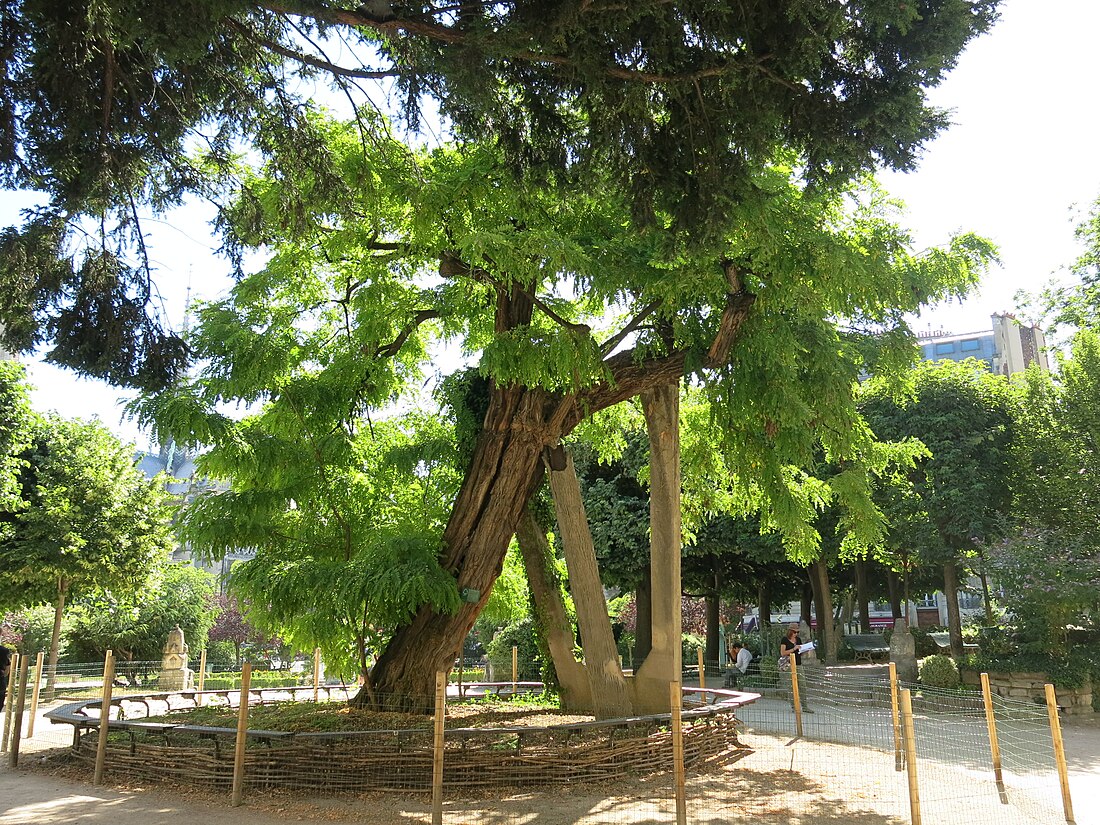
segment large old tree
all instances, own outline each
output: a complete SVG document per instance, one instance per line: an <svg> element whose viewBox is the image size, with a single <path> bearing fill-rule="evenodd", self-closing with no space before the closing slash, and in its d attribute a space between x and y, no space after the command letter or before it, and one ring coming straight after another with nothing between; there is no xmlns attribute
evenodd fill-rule
<svg viewBox="0 0 1100 825"><path fill-rule="evenodd" d="M196 192L226 204L221 223L231 255L258 244L278 251L264 272L243 280L220 318L227 336L204 345L211 372L189 391L198 402L190 441L227 432L246 453L232 425L211 425L206 411L222 400L270 401L281 424L298 419L320 456L355 414L399 396L401 383L431 357L431 339L461 341L487 381L473 450L441 534L437 564L473 601L428 597L398 626L374 671L374 685L392 695L428 695L434 671L449 663L488 593L539 473L542 452L589 414L695 374L710 387L730 450L780 503L768 519L791 524L812 508L790 467L820 448L838 456L858 453L867 438L851 405L851 387L862 364L835 322L868 332L904 331L903 312L972 282L987 250L965 241L917 260L876 201L846 216L843 182L880 163L904 169L946 120L924 100L967 42L994 20L996 2L704 2L449 4L255 3L213 0L75 5L10 0L3 4L0 153L2 183L48 192L50 204L0 237L0 315L8 344L22 349L50 341L52 359L123 384L160 388L179 375L189 353L147 308L153 285L139 227L143 208L165 208ZM422 158L391 141L369 94L396 90L409 125L436 106L460 145L489 138L490 147ZM352 128L337 129L310 111L317 84L300 84L299 74L334 83L355 114ZM262 177L250 180L243 163L263 165Z"/></svg>

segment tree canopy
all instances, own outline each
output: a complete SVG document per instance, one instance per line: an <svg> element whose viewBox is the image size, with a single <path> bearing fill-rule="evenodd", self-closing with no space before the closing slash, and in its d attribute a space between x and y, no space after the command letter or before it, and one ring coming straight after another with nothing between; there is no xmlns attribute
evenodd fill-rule
<svg viewBox="0 0 1100 825"><path fill-rule="evenodd" d="M585 2L446 3L205 0L59 4L46 0L4 0L0 80L0 185L44 192L50 203L0 236L0 315L7 344L22 351L51 340L50 359L120 384L161 387L181 371L188 353L148 301L156 290L140 224L142 209L169 209L191 194L216 199L239 179L243 145L251 156L321 190L342 178L311 113L319 85L332 84L334 105L346 105L362 122L373 118L380 95L395 94L406 123L414 128L437 113L459 142L491 137L510 173L536 186L553 179L598 180L625 194L626 208L638 227L663 228L668 222L698 242L722 241L741 204L758 196L758 172L784 151L809 180L845 180L878 164L905 169L948 120L925 100L968 42L996 20L997 0L861 0L792 0L730 4L720 0Z"/></svg>

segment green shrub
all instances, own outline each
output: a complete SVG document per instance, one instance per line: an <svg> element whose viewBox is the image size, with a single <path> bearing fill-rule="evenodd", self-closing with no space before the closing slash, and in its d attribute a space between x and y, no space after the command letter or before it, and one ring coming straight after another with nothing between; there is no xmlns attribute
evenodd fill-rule
<svg viewBox="0 0 1100 825"><path fill-rule="evenodd" d="M494 676L497 681L509 681L512 673L512 647L518 647L517 654L518 679L522 681L537 681L541 679L542 660L536 643L533 622L529 616L498 631L486 648L488 657L493 669Z"/></svg>
<svg viewBox="0 0 1100 825"><path fill-rule="evenodd" d="M919 668L919 679L922 684L929 687L948 688L957 688L960 683L960 677L958 669L953 659L944 655L931 655L921 660Z"/></svg>

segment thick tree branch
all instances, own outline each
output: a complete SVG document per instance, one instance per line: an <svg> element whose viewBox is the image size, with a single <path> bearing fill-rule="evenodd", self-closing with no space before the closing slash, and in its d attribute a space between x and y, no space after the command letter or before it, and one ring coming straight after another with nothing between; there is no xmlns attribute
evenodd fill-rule
<svg viewBox="0 0 1100 825"><path fill-rule="evenodd" d="M272 40L260 36L253 30L228 17L227 24L254 43L291 60L320 69L336 76L361 79L377 79L400 76L401 72L394 70L377 70L355 69L337 65L327 60L292 49Z"/></svg>
<svg viewBox="0 0 1100 825"><path fill-rule="evenodd" d="M413 319L405 326L391 343L380 347L374 353L376 357L386 358L395 356L414 331L422 324L428 320L440 317L440 313L434 310L420 310L414 314Z"/></svg>
<svg viewBox="0 0 1100 825"><path fill-rule="evenodd" d="M652 387L679 379L684 375L687 359L687 350L679 350L660 357L639 358L637 350L631 349L613 355L603 362L611 375L611 379L578 393L569 429L585 416L631 398ZM744 289L737 269L729 262L724 262L727 280L731 288L714 337L708 351L705 366L713 368L726 363L731 348L755 300L755 296Z"/></svg>
<svg viewBox="0 0 1100 825"><path fill-rule="evenodd" d="M450 45L463 44L469 40L467 33L426 18L395 17L383 19L373 17L361 10L339 9L309 2L284 3L274 2L261 2L256 6L277 14L299 16L330 24L372 29L380 33L391 35L402 33L420 36L438 43ZM605 66L602 71L605 76L628 81L652 84L678 84L726 74L736 67L733 57L720 65L705 66L691 71L667 74L642 71L618 65ZM571 74L580 68L580 64L569 56L518 49L498 56L531 63L549 65L570 70ZM794 89L802 88L765 70L762 64L769 59L770 54L751 57L751 66L772 79Z"/></svg>
<svg viewBox="0 0 1100 825"><path fill-rule="evenodd" d="M642 322L654 312L660 305L661 301L654 301L645 307L619 332L600 345L600 351L605 356L611 352L631 333L641 328Z"/></svg>

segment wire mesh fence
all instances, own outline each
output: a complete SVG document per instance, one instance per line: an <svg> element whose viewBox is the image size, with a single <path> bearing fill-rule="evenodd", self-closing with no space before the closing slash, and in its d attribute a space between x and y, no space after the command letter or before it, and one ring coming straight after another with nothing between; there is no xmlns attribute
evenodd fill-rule
<svg viewBox="0 0 1100 825"><path fill-rule="evenodd" d="M296 674L293 684L270 684L250 672L244 737L239 735L243 674L226 675L229 684L204 691L128 692L128 684L111 696L111 728L100 752L98 722L103 665L72 668L72 682L57 680L56 699L40 705L34 735L21 741L23 756L92 776L99 757L108 781L184 781L248 801L286 793L305 800L323 796L361 822L607 823L867 823L1060 823L1067 819L1049 713L1045 705L990 696L996 736L993 740L981 691L943 690L899 682L896 695L884 668L798 668L799 705L793 705L792 674L774 671L752 674L728 691L721 669L686 667L679 727L672 713L601 721L563 710L541 696L541 684L517 678L488 683L479 668L465 668L438 685L436 700L412 708L407 698L363 692L360 706L353 706L359 687L313 681L313 673ZM69 707L69 723L51 724L44 715ZM75 701L65 685L85 691Z"/></svg>

